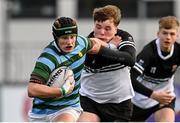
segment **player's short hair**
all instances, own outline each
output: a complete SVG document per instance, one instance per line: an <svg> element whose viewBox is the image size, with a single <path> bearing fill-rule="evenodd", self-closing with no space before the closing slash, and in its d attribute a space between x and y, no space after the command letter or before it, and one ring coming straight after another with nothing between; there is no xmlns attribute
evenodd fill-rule
<svg viewBox="0 0 180 123"><path fill-rule="evenodd" d="M69 35L77 35L78 31L77 26L77 24L75 20L68 17L58 17L54 22L52 27L53 35L55 39L62 36Z"/></svg>
<svg viewBox="0 0 180 123"><path fill-rule="evenodd" d="M93 14L94 21L98 21L102 22L108 20L113 19L114 24L117 26L119 25L121 18L121 11L117 6L113 5L105 5L107 6L96 8L94 9Z"/></svg>
<svg viewBox="0 0 180 123"><path fill-rule="evenodd" d="M162 17L159 21L159 29L163 28L168 29L176 28L179 27L179 23L178 19L174 16L164 16L166 17Z"/></svg>

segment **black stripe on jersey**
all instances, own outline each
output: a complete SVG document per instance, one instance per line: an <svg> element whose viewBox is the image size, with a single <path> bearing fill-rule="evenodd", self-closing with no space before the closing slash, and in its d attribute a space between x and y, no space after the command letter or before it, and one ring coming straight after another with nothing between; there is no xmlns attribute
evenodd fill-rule
<svg viewBox="0 0 180 123"><path fill-rule="evenodd" d="M93 69L89 67L85 66L85 68L86 72L91 73L96 73L107 72L116 70L121 69L125 67L125 65L115 64L111 65L105 66L103 68L97 69Z"/></svg>
<svg viewBox="0 0 180 123"><path fill-rule="evenodd" d="M143 77L143 81L144 80L148 82L159 84L163 82L169 82L167 81L171 78L162 78L164 79L157 78L153 78L149 76L144 75Z"/></svg>

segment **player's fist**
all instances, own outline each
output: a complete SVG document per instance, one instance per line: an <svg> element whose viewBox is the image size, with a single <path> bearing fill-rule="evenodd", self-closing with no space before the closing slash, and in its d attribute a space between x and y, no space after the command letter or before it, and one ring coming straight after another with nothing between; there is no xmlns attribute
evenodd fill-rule
<svg viewBox="0 0 180 123"><path fill-rule="evenodd" d="M101 47L101 42L102 42L100 39L96 38L90 38L90 39L92 46L90 50L89 49L88 53L93 54L97 54L99 51Z"/></svg>
<svg viewBox="0 0 180 123"><path fill-rule="evenodd" d="M73 91L75 84L74 76L70 75L72 76L67 76L67 77L64 83L60 89L62 97L63 96L64 96L71 93Z"/></svg>

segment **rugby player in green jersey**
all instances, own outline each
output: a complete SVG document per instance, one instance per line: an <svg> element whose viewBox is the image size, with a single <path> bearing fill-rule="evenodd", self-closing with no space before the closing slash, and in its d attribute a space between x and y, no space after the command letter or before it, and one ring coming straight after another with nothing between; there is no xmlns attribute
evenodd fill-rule
<svg viewBox="0 0 180 123"><path fill-rule="evenodd" d="M85 57L87 52L89 52L93 54L97 54L101 49L103 49L101 45L100 40L93 38L89 39L78 35L78 30L77 25L75 20L67 17L59 17L54 21L52 28L54 39L49 45L45 47L43 51L40 55L37 60L33 71L30 78L28 88L28 96L34 98L32 108L29 113L29 121L34 122L55 122L60 121L75 122L79 116L82 110L80 105L79 96L80 80L81 72L84 66ZM52 71L62 66L66 66L70 68L73 72L75 78L67 78L70 80L64 83L62 87L51 87L46 84Z"/></svg>

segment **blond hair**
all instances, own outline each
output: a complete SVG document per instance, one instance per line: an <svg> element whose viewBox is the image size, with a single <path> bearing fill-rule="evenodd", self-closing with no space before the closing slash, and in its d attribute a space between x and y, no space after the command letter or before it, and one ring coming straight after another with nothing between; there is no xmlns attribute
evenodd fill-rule
<svg viewBox="0 0 180 123"><path fill-rule="evenodd" d="M163 28L167 29L178 28L179 27L179 23L178 19L174 16L164 16L166 17L162 17L159 21L159 29Z"/></svg>

